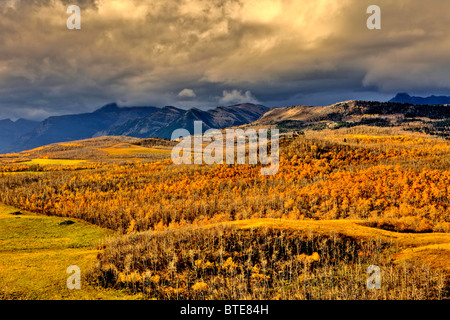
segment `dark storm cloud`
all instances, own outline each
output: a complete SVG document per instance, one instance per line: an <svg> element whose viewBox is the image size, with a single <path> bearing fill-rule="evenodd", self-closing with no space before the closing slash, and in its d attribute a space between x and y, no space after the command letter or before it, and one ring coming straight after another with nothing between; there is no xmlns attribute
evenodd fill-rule
<svg viewBox="0 0 450 320"><path fill-rule="evenodd" d="M376 2L361 0L241 0L151 0L77 0L7 0L0 2L0 117L23 117L42 118L49 115L90 111L105 103L113 101L129 105L166 105L207 107L247 99L269 105L318 104L360 97L386 99L399 90L414 93L443 93L450 89L449 73L450 37L446 28L450 21L448 2L437 0L422 2L407 0L388 0L376 1L382 10L382 30L366 29L367 7ZM82 29L78 31L66 29L67 7L73 3L82 8Z"/></svg>

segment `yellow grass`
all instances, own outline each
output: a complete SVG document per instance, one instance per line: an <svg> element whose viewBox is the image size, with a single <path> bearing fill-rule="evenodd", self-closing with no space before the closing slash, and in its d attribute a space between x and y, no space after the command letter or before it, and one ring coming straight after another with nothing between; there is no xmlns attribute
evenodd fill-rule
<svg viewBox="0 0 450 320"><path fill-rule="evenodd" d="M171 153L171 150L165 149L148 148L140 146L130 144L126 143L121 143L108 148L99 149L105 151L110 155L126 155L147 154L167 154Z"/></svg>
<svg viewBox="0 0 450 320"><path fill-rule="evenodd" d="M31 164L42 165L56 165L69 166L73 166L85 163L87 162L84 160L79 160L59 159L33 159L28 161L22 162L24 164L28 164L33 165Z"/></svg>
<svg viewBox="0 0 450 320"><path fill-rule="evenodd" d="M282 229L291 229L302 230L306 232L315 232L325 234L336 232L358 239L379 239L391 242L395 245L398 245L397 261L413 260L427 263L432 267L445 269L450 276L450 233L402 233L390 231L364 226L362 220L331 220L309 221L295 220L273 219L253 219L249 220L234 221L230 223L241 228L270 227Z"/></svg>
<svg viewBox="0 0 450 320"><path fill-rule="evenodd" d="M73 147L81 147L84 145L80 143L68 142L70 143L60 143L58 144L62 146Z"/></svg>
<svg viewBox="0 0 450 320"><path fill-rule="evenodd" d="M98 250L89 241L104 239L110 232L79 220L71 219L77 223L73 225L64 227L64 232L58 230L59 224L64 218L42 216L26 212L18 216L11 215L16 209L11 207L0 205L0 272L2 276L0 280L0 293L9 298L44 299L86 299L141 298L141 295L128 295L121 291L102 289L92 286L82 284L82 290L68 290L65 282L68 276L65 272L69 265L76 265L87 272L95 263ZM433 267L444 269L450 273L450 234L442 233L416 234L400 233L373 228L362 225L360 220L333 220L311 221L276 219L252 219L222 223L231 224L243 229L262 227L268 227L278 229L292 229L308 232L324 234L340 233L358 239L381 239L398 245L397 261L415 261L424 262ZM67 231L76 226L77 230ZM206 228L215 226L209 224Z"/></svg>
<svg viewBox="0 0 450 320"><path fill-rule="evenodd" d="M435 244L415 247L406 249L397 254L396 257L397 261L415 261L433 266L433 267L438 268L445 270L447 274L450 274L450 243L438 243L440 244Z"/></svg>

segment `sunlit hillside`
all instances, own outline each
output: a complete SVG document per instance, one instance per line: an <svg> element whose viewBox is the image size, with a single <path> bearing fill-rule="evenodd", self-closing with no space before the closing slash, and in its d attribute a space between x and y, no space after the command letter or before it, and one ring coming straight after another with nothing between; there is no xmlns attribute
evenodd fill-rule
<svg viewBox="0 0 450 320"><path fill-rule="evenodd" d="M145 140L130 138L105 138L52 145L17 154L5 155L0 160L0 202L16 208L40 214L81 220L115 232L117 236L105 242L96 262L92 262L86 279L91 286L142 294L144 298L174 299L440 299L449 297L450 266L450 143L443 139L400 129L358 126L331 130L308 130L295 137L285 137L281 140L280 167L275 176L260 176L260 165L174 165L170 158L170 150L174 143L163 140ZM380 266L386 281L382 291L371 291L366 288L367 268L370 264Z"/></svg>

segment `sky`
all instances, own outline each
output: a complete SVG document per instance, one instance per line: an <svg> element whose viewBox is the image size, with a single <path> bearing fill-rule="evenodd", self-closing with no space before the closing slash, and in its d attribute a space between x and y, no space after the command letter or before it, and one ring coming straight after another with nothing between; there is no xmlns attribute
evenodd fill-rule
<svg viewBox="0 0 450 320"><path fill-rule="evenodd" d="M49 116L93 111L110 102L125 106L161 106L171 105L182 108L197 107L201 109L244 102L259 103L267 106L322 105L353 99L387 101L398 92L407 92L413 95L450 95L450 2L439 0L417 1L413 0L117 0L0 0L0 118L41 120ZM377 4L381 10L381 29L370 30L367 26L367 7ZM67 21L71 15L66 10L72 4L81 8L81 30L68 30Z"/></svg>

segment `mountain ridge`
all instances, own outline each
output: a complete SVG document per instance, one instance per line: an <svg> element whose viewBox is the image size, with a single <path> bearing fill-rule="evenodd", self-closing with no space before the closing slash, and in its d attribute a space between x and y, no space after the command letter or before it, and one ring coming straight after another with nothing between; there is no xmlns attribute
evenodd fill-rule
<svg viewBox="0 0 450 320"><path fill-rule="evenodd" d="M445 105L450 104L450 96L437 96L433 95L426 97L411 96L407 93L399 93L388 102L407 103L418 105Z"/></svg>
<svg viewBox="0 0 450 320"><path fill-rule="evenodd" d="M255 126L274 126L280 129L280 133L285 133L306 130L310 129L314 130L348 128L364 125L378 127L399 127L404 130L420 132L427 134L436 135L445 138L450 138L450 106L444 105L418 105L403 103L384 102L356 100L350 100L326 106L307 106L303 105L280 108L273 108L252 125Z"/></svg>
<svg viewBox="0 0 450 320"><path fill-rule="evenodd" d="M441 119L450 118L450 106L442 105L419 105L404 103L383 102L358 100L351 100L324 106L308 106L302 105L279 108L273 108L257 121L259 123L266 123L283 121L288 120L296 121L315 122L328 120L331 121L342 121L352 116L375 115L385 116L394 115L402 115L407 118L411 118L424 117L432 119Z"/></svg>
<svg viewBox="0 0 450 320"><path fill-rule="evenodd" d="M141 117L157 111L157 107L133 107L119 108L115 103L109 104L93 112L71 115L52 116L40 122L35 129L13 141L8 147L1 150L4 152L14 152L26 150L53 143L77 140L91 137L98 132L115 124L121 123L133 118Z"/></svg>
<svg viewBox="0 0 450 320"><path fill-rule="evenodd" d="M101 132L102 135L110 135L115 136L120 135L124 135L142 138L152 137L166 139L171 139L172 131L182 128L187 130L193 132L194 121L203 121L203 131L213 128L218 129L246 124L256 121L270 109L264 106L247 103L228 106L220 106L206 111L195 108L185 110L169 106L165 107L158 111L144 118L135 119Z"/></svg>
<svg viewBox="0 0 450 320"><path fill-rule="evenodd" d="M13 121L10 119L6 119L0 120L0 150L7 147L12 141L17 139L21 136L34 129L40 122L30 120L22 119L23 118Z"/></svg>
<svg viewBox="0 0 450 320"><path fill-rule="evenodd" d="M197 108L183 109L172 106L166 106L162 108L152 107L120 107L114 103L108 104L90 113L50 117L41 122L36 124L34 129L18 138L6 152L15 152L32 149L41 146L55 143L106 136L125 136L139 138L150 138L171 139L173 132L177 129L185 129L192 133L195 121L202 121L203 132L211 128L220 129L229 127L250 126L276 126L283 132L307 129L321 130L327 128L353 127L359 125L382 126L402 126L408 129L444 136L450 136L448 129L450 125L450 106L444 105L427 105L398 102L387 102L356 100L349 100L325 106L310 106L302 105L270 108L265 106L248 103L238 104L230 106L221 106L207 110L201 110ZM11 125L12 121L4 120L0 122L0 134L3 126Z"/></svg>
<svg viewBox="0 0 450 320"><path fill-rule="evenodd" d="M71 115L52 116L36 124L35 128L4 144L0 151L5 153L18 152L54 143L71 141L104 136L128 136L140 138L157 138L170 139L173 131L180 128L192 130L194 121L199 120L204 122L204 130L211 128L221 129L225 127L250 123L259 119L269 108L261 105L247 104L240 104L232 106L220 107L205 111L195 108L187 110L169 106L161 108L149 106L135 107L120 107L115 103L110 103L90 113L86 113ZM4 136L0 131L0 135Z"/></svg>

